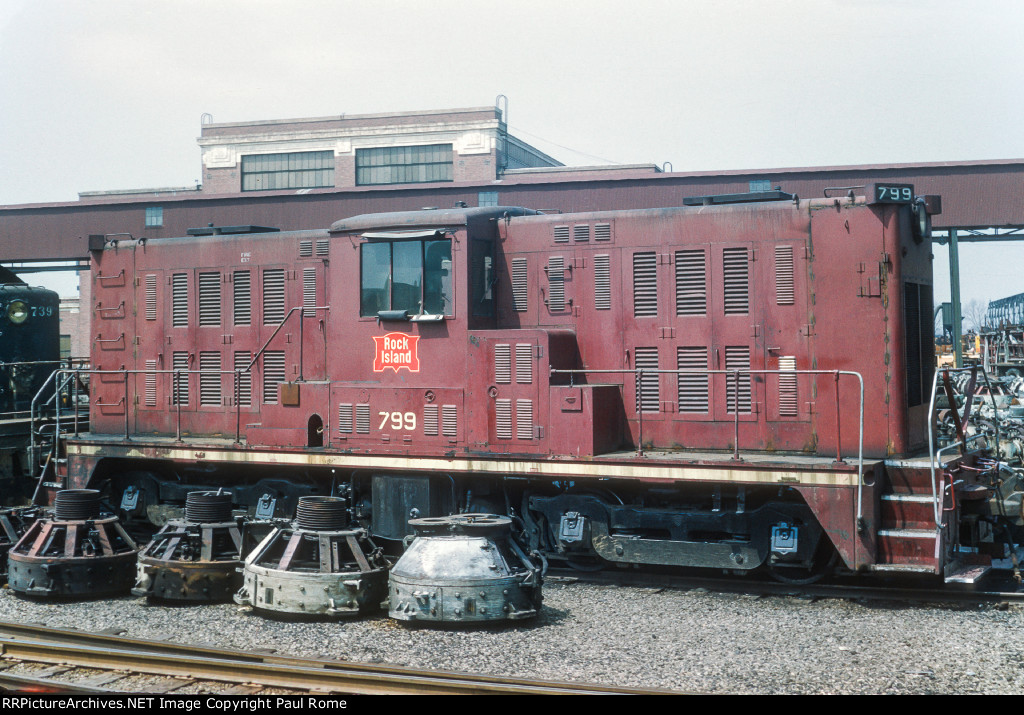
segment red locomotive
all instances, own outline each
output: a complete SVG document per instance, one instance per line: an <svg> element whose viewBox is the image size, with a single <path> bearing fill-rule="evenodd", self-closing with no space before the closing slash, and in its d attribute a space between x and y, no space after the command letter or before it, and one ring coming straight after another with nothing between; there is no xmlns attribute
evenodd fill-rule
<svg viewBox="0 0 1024 715"><path fill-rule="evenodd" d="M701 198L679 208L547 215L520 208L453 208L357 216L338 221L329 230L281 232L232 227L177 239L95 241L92 273L93 316L91 431L69 438L67 486L108 486L128 516L167 519L191 491L230 486L237 503L264 514L290 515L298 496L327 493L348 498L351 516L379 539L402 540L410 518L476 512L511 515L534 551L574 565L661 564L748 571L765 566L786 580L808 579L839 560L851 569L951 573L965 558L985 563L993 541L986 470L948 457L936 472L927 453L933 369L932 270L926 203L907 185L876 184L865 195L809 200L775 193Z"/></svg>

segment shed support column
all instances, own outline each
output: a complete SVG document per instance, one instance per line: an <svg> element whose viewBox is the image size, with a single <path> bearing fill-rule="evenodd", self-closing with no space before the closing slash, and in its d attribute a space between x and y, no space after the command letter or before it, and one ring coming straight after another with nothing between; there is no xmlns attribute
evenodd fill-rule
<svg viewBox="0 0 1024 715"><path fill-rule="evenodd" d="M962 332L962 313L960 293L958 247L957 230L950 227L949 232L950 245L949 254L950 286L951 292L953 334L952 336L956 368L963 368L963 354L961 338Z"/></svg>

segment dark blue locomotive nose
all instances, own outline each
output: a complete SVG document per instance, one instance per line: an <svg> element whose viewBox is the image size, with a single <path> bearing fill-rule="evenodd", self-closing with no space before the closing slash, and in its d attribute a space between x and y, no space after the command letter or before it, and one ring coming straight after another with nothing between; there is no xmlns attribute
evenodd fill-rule
<svg viewBox="0 0 1024 715"><path fill-rule="evenodd" d="M52 371L60 365L59 295L48 289L20 284L0 284L0 411L17 412L29 410L34 397Z"/></svg>

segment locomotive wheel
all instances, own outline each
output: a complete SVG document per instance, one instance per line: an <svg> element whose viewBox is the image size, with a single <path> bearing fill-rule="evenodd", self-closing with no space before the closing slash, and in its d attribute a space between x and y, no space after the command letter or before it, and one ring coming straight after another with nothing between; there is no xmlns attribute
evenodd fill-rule
<svg viewBox="0 0 1024 715"><path fill-rule="evenodd" d="M774 579L784 583L799 585L805 585L817 582L830 573L838 560L838 552L827 538L822 536L816 549L810 565L797 564L773 563L770 558L765 562L769 572Z"/></svg>

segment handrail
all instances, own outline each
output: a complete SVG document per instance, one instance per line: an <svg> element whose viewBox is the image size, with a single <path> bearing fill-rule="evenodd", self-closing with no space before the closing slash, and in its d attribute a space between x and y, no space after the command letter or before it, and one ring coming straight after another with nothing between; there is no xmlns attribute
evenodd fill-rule
<svg viewBox="0 0 1024 715"><path fill-rule="evenodd" d="M864 378L859 372L839 370L764 370L680 369L673 370L636 368L632 369L563 369L550 368L550 374L634 374L638 385L643 374L656 374L733 375L737 381L734 390L734 418L735 424L734 459L739 459L739 415L738 404L739 396L738 381L740 375L750 376L760 374L797 375L834 375L836 380L837 428L837 463L843 463L839 452L841 440L838 421L838 396L840 375L849 375L857 377L859 384L859 428L857 474L858 497L857 502L857 519L859 524L863 516L862 498L863 488L863 448L864 426ZM642 429L643 409L637 410L639 425L638 456L643 457Z"/></svg>
<svg viewBox="0 0 1024 715"><path fill-rule="evenodd" d="M948 380L949 373L960 372L975 372L980 370L992 398L991 402L996 417L994 421L995 433L995 463L997 470L1001 461L999 457L999 415L994 393L986 371L982 365L960 368L942 368L934 371L933 380L928 412L929 426L928 430L931 486L933 499L933 509L936 525L939 529L945 526L940 516L941 512L936 476L936 470L938 459L943 451L954 448L961 448L961 454L966 453L969 442L976 439L985 438L984 434L978 434L971 437L966 437L961 441L955 442L937 450L934 446L936 426L935 421L935 404L940 373L945 375ZM958 409L955 404L949 406L954 411ZM965 412L964 419L970 415Z"/></svg>
<svg viewBox="0 0 1024 715"><path fill-rule="evenodd" d="M57 371L63 373L99 375L118 375L124 377L125 395L116 403L92 403L101 407L119 406L122 402L126 405L125 416L125 440L130 439L127 409L128 395L128 376L147 375L173 375L170 396L176 408L176 441L181 441L181 424L180 375L232 375L233 379L233 395L235 399L236 415L236 443L240 442L240 422L241 404L239 399L241 374L251 374L252 361L246 368L238 368L230 370L192 369L151 369L107 370L87 368Z"/></svg>
<svg viewBox="0 0 1024 715"><path fill-rule="evenodd" d="M297 311L306 311L329 310L331 306L295 306L289 310L285 316L276 327L271 335L264 344L254 355L246 370L250 370L257 360L266 350L293 313ZM303 328L303 323L301 319L299 322L300 336L299 344L300 352L300 381L302 372ZM309 317L304 315L301 317Z"/></svg>

